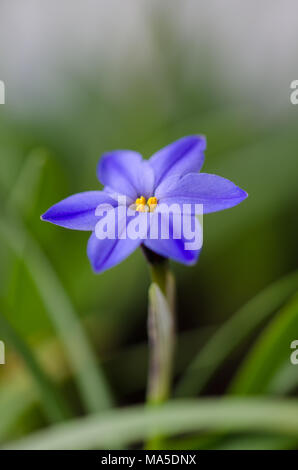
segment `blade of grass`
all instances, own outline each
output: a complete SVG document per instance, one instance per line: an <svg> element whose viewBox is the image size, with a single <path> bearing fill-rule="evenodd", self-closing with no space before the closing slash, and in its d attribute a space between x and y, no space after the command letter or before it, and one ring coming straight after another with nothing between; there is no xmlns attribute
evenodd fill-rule
<svg viewBox="0 0 298 470"><path fill-rule="evenodd" d="M158 429L160 433L171 436L188 432L193 432L206 429L211 430L237 432L249 432L254 431L298 438L298 405L297 401L286 399L239 399L232 397L224 399L176 400L165 404L157 408L148 408L141 406L110 410L103 413L74 420L64 424L56 425L46 430L40 431L18 441L8 444L4 448L15 449L77 449L110 448L116 442L126 446L139 442Z"/></svg>
<svg viewBox="0 0 298 470"><path fill-rule="evenodd" d="M37 287L52 320L68 354L68 358L75 373L77 382L86 410L93 412L108 408L112 403L110 392L103 373L98 365L93 350L68 297L50 263L34 239L21 223L17 225L9 220L0 219L0 231L8 243L19 258L23 259ZM26 160L21 170L20 175L6 202L8 212L23 214L27 207L23 201L24 186L38 186L46 157L46 150L36 149ZM33 201L36 190L31 190L29 201Z"/></svg>
<svg viewBox="0 0 298 470"><path fill-rule="evenodd" d="M291 342L296 339L295 334L298 330L298 294L296 294L274 317L265 330L257 340L254 346L238 371L230 387L230 392L238 395L264 393L266 392L271 381L287 362L290 362L290 356L292 351L290 347ZM293 366L293 374L297 374L296 373Z"/></svg>
<svg viewBox="0 0 298 470"><path fill-rule="evenodd" d="M48 418L51 422L62 421L69 418L73 415L68 404L57 388L55 386L50 378L40 366L38 362L28 346L12 327L4 315L0 311L0 330L2 339L6 341L15 348L26 364L32 376L39 391L42 404Z"/></svg>
<svg viewBox="0 0 298 470"><path fill-rule="evenodd" d="M111 406L112 402L110 392L103 373L97 363L95 355L71 302L50 263L36 242L22 224L17 225L7 218L0 217L0 234L18 257L22 258L37 287L44 304L68 354L68 359L72 367L79 390L86 409L90 412L100 411Z"/></svg>
<svg viewBox="0 0 298 470"><path fill-rule="evenodd" d="M267 318L286 301L287 298L296 291L298 284L298 272L296 271L274 283L265 289L252 299L237 312L217 330L211 338L199 352L182 377L176 388L176 396L194 395L200 392L218 368L241 343Z"/></svg>
<svg viewBox="0 0 298 470"><path fill-rule="evenodd" d="M228 449L233 450L278 450L295 448L298 440L292 437L272 435L256 434L233 436L217 434L200 433L200 434L182 438L177 438L166 441L166 446L167 450L197 450L220 449L224 450Z"/></svg>

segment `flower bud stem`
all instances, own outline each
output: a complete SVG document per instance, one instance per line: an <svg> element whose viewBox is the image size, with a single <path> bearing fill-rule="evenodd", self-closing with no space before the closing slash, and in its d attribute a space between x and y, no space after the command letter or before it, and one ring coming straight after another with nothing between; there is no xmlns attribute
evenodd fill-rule
<svg viewBox="0 0 298 470"><path fill-rule="evenodd" d="M169 269L168 260L146 249L144 251L148 261L152 282L149 293L148 329L149 351L149 367L147 391L147 402L148 406L154 406L159 405L166 401L169 397L171 388L175 337L175 321L174 316L175 296L174 279L172 274ZM147 445L147 449L158 448L162 445L162 440L160 436L155 436L148 441Z"/></svg>

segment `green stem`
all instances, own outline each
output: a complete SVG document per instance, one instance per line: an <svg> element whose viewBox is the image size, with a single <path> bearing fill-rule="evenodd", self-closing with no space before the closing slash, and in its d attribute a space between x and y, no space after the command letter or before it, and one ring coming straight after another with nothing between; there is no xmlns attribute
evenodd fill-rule
<svg viewBox="0 0 298 470"><path fill-rule="evenodd" d="M168 262L166 259L154 254L148 250L144 250L149 264L152 282L149 293L148 329L149 351L149 369L147 391L147 404L150 406L156 406L168 400L171 391L175 335L175 318L174 312L175 298L174 279L169 269ZM147 448L159 448L163 439L159 436L154 436L147 445Z"/></svg>

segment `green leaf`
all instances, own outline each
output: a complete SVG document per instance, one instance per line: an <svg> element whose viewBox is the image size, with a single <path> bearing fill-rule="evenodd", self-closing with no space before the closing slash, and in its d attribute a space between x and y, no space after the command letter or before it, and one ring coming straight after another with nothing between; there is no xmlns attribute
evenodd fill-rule
<svg viewBox="0 0 298 470"><path fill-rule="evenodd" d="M292 300L277 313L263 333L260 336L238 372L232 383L230 391L236 394L248 394L265 393L268 389L269 384L276 374L283 368L286 363L290 363L290 356L292 352L290 348L291 342L297 338L298 324L298 294L296 294ZM293 364L292 374L296 374L295 367Z"/></svg>
<svg viewBox="0 0 298 470"><path fill-rule="evenodd" d="M0 325L1 337L12 345L20 355L26 364L39 390L42 404L49 420L53 422L57 421L61 421L70 417L72 413L68 404L53 383L46 373L40 366L38 362L27 345L12 327L4 315L0 311Z"/></svg>
<svg viewBox="0 0 298 470"><path fill-rule="evenodd" d="M144 439L153 432L157 432L170 436L203 430L213 431L248 432L254 431L298 438L298 401L287 399L239 399L230 397L225 399L176 400L155 408L151 408L140 406L110 410L100 414L77 419L67 423L53 426L48 429L33 434L21 440L8 444L4 448L15 449L77 449L110 448L116 443L127 447Z"/></svg>
<svg viewBox="0 0 298 470"><path fill-rule="evenodd" d="M185 373L178 384L176 391L177 396L182 396L196 394L200 392L208 381L219 367L240 344L270 315L284 303L287 298L297 290L298 282L298 272L297 271L276 282L265 289L252 299L237 312L222 326L218 329L207 343L199 352L194 360L187 369Z"/></svg>
<svg viewBox="0 0 298 470"><path fill-rule="evenodd" d="M98 365L95 355L86 335L82 328L78 317L67 294L50 263L36 242L21 224L16 224L6 217L0 217L0 234L19 258L23 259L30 274L36 285L42 300L67 352L69 361L75 374L76 381L86 408L90 412L100 411L111 406L112 402L109 389L102 371Z"/></svg>
<svg viewBox="0 0 298 470"><path fill-rule="evenodd" d="M245 433L238 435L230 435L210 433L202 433L180 438L176 438L166 441L166 450L204 450L208 449L235 450L275 450L296 448L297 441L298 440L292 437L267 434L253 433L249 434Z"/></svg>

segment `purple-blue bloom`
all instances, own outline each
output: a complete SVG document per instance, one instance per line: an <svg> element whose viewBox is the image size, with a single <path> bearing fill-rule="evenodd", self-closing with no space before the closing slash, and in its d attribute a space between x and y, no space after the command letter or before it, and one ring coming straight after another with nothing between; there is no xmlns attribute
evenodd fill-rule
<svg viewBox="0 0 298 470"><path fill-rule="evenodd" d="M169 239L152 239L143 234L143 238L134 239L121 237L100 239L95 235L95 228L101 216L95 214L99 205L107 205L109 211L114 211L118 226L122 218L117 216L124 209L118 205L118 196L126 196L128 216L125 220L126 228L132 223L135 217L152 218L152 212L158 214L158 205L176 203L183 210L184 204L191 204L191 208L198 204L203 204L203 214L222 210L235 206L247 197L247 193L230 181L217 175L198 173L203 165L206 142L205 137L196 135L182 138L156 152L149 160L144 160L140 154L134 151L126 150L113 151L103 155L98 164L97 177L104 186L103 191L91 191L75 194L54 205L42 216L42 220L70 229L92 231L87 248L88 257L95 272L101 272L110 268L121 262L142 244L159 255L186 264L193 264L197 261L200 250L186 250L183 235L178 240L175 236L176 227L174 218L170 218ZM130 213L128 207L135 204L135 214ZM195 210L189 216L195 219ZM164 217L160 212L159 217Z"/></svg>

